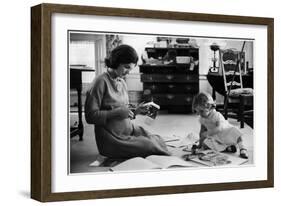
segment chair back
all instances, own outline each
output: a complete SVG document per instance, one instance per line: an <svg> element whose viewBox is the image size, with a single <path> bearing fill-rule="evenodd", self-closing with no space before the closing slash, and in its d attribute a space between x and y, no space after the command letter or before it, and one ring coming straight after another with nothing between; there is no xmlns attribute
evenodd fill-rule
<svg viewBox="0 0 281 206"><path fill-rule="evenodd" d="M220 65L222 70L224 82L224 85L226 94L232 90L232 89L243 88L242 76L241 72L240 57L240 52L234 49L227 49L225 50L220 50L219 54L220 56Z"/></svg>

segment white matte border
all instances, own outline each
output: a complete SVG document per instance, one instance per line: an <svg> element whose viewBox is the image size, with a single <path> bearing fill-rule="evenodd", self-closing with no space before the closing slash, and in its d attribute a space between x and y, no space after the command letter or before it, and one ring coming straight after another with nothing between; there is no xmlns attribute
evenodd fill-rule
<svg viewBox="0 0 281 206"><path fill-rule="evenodd" d="M267 67L267 30L266 26L219 23L191 22L187 21L164 20L150 19L85 15L61 14L53 14L52 19L52 111L52 178L52 192L92 191L96 190L147 187L217 183L249 181L263 180L267 180ZM235 168L211 168L197 169L199 168L186 169L124 173L112 173L114 172L72 175L68 175L67 161L68 151L68 137L67 78L67 30L97 31L152 34L198 36L218 37L241 38L255 39L254 50L254 59L255 77L254 81L255 95L255 106L254 135L259 135L255 140L254 151L255 165L250 167L243 166Z"/></svg>

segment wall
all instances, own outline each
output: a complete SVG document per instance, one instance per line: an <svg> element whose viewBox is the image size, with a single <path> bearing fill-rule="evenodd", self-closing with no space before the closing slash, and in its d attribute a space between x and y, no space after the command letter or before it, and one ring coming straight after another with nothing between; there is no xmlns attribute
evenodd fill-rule
<svg viewBox="0 0 281 206"><path fill-rule="evenodd" d="M1 205L11 205L34 206L43 205L29 198L30 194L30 7L43 2L40 0L21 1L11 0L2 2L0 10L1 19L0 23L1 27L0 39L2 40L0 53L1 59L1 104L1 142L2 146L0 151L1 163L0 178L2 195L0 201ZM126 0L118 1L110 0L106 1L102 0L59 0L53 1L45 0L44 2L78 4L114 7L179 11L203 13L213 13L252 16L266 16L275 18L275 103L275 144L275 187L266 189L237 190L229 191L154 196L92 200L49 203L43 204L47 206L63 206L77 205L81 206L90 205L102 206L159 205L163 206L178 205L189 205L204 206L208 205L222 206L259 205L276 205L280 201L281 187L281 145L280 110L281 98L279 90L281 85L280 60L281 48L280 44L281 30L281 18L279 2L274 0L260 1L262 0L227 0L229 1L215 0L210 1L202 0L175 0L171 1L151 0Z"/></svg>
<svg viewBox="0 0 281 206"><path fill-rule="evenodd" d="M85 70L82 74L82 79L83 83L91 83L95 76L103 72L104 68L105 47L105 36L103 35L91 34L83 33L71 33L70 35L69 54L69 64L81 64L91 68L95 70L95 72L85 72Z"/></svg>
<svg viewBox="0 0 281 206"><path fill-rule="evenodd" d="M125 35L123 39L123 43L126 44L133 46L135 49L139 57L139 59L138 64L142 64L141 58L140 58L144 50L146 44L151 41L155 41L155 38L151 36L147 36L145 35L141 36L137 35L136 36L132 35ZM134 68L126 78L127 86L128 84L128 89L132 91L142 91L143 87L143 86L140 80L139 68L138 66Z"/></svg>

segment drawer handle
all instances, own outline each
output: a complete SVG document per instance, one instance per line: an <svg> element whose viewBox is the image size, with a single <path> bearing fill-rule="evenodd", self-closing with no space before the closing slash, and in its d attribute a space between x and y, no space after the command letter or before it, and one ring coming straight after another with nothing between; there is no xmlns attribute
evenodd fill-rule
<svg viewBox="0 0 281 206"><path fill-rule="evenodd" d="M174 98L174 95L167 95L167 99L171 100L172 99Z"/></svg>
<svg viewBox="0 0 281 206"><path fill-rule="evenodd" d="M168 89L169 87L170 89L174 88L174 85L168 85Z"/></svg>
<svg viewBox="0 0 281 206"><path fill-rule="evenodd" d="M168 75L165 77L169 80L173 79L174 77L172 75Z"/></svg>
<svg viewBox="0 0 281 206"><path fill-rule="evenodd" d="M191 102L192 100L192 98L188 97L185 99L187 102Z"/></svg>
<svg viewBox="0 0 281 206"><path fill-rule="evenodd" d="M151 93L152 93L150 89L145 89L143 93L143 95L148 96L146 95L151 95Z"/></svg>

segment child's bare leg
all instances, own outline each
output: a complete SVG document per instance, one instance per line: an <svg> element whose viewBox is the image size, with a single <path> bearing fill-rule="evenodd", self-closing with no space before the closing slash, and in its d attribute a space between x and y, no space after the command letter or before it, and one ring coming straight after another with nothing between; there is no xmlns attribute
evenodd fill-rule
<svg viewBox="0 0 281 206"><path fill-rule="evenodd" d="M200 132L199 143L198 148L205 150L210 148L205 144L204 145L204 141L207 137L207 133L206 132L202 132L201 134Z"/></svg>
<svg viewBox="0 0 281 206"><path fill-rule="evenodd" d="M237 139L237 143L240 151L240 157L247 159L248 159L248 156L247 149L244 147L242 137L240 137Z"/></svg>

